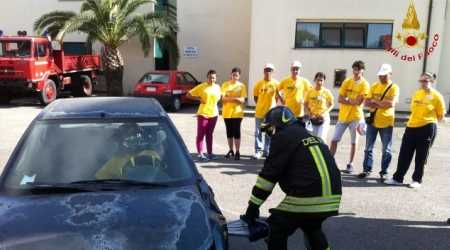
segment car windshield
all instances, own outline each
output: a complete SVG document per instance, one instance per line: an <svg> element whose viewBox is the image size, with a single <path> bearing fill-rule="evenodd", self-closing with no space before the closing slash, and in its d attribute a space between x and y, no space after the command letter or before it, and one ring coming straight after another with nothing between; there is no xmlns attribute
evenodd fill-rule
<svg viewBox="0 0 450 250"><path fill-rule="evenodd" d="M151 73L146 73L142 78L140 82L145 83L154 83L167 84L169 81L169 74Z"/></svg>
<svg viewBox="0 0 450 250"><path fill-rule="evenodd" d="M30 57L31 53L31 41L0 41L0 57Z"/></svg>
<svg viewBox="0 0 450 250"><path fill-rule="evenodd" d="M189 179L194 175L187 156L178 136L168 124L166 120L130 122L80 122L40 121L35 124L25 139L4 180L5 187L15 189L26 189L34 184L39 185L87 183L99 184L103 180L107 183L117 183L108 180L134 181L134 183L172 184Z"/></svg>

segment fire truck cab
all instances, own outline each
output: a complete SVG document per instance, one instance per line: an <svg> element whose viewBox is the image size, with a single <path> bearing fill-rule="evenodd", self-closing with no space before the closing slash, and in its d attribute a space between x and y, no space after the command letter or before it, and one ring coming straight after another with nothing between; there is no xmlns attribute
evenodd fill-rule
<svg viewBox="0 0 450 250"><path fill-rule="evenodd" d="M19 32L19 36L0 36L0 102L4 104L15 98L32 95L37 96L42 104L45 105L53 101L63 93L68 92L74 96L88 96L92 95L93 84L96 82L96 74L100 68L100 59L98 55L65 55L62 49L62 44L58 42L51 42L47 37L31 37ZM55 45L59 44L59 48Z"/></svg>

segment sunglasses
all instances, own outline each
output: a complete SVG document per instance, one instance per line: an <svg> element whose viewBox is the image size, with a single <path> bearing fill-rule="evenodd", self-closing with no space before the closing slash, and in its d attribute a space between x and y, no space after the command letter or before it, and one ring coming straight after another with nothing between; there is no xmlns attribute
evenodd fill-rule
<svg viewBox="0 0 450 250"><path fill-rule="evenodd" d="M269 68L265 68L264 71L265 72L273 72L273 70Z"/></svg>

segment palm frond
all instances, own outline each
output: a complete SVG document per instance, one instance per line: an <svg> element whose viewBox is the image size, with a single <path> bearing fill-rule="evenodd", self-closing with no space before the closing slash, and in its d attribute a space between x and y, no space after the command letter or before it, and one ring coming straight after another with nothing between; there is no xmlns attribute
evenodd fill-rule
<svg viewBox="0 0 450 250"><path fill-rule="evenodd" d="M84 0L81 6L79 14L73 12L63 11L56 11L50 12L44 15L37 20L34 25L36 32L41 33L46 29L52 37L62 40L66 34L74 32L81 32L87 34L87 39L89 42L98 41L110 49L117 49L125 42L134 37L138 38L141 44L144 54L148 55L150 51L153 39L159 39L173 54L178 56L178 50L172 48L176 48L176 37L174 40L174 35L178 28L175 20L163 13L150 13L150 10L141 12L141 8L147 4L155 3L155 0Z"/></svg>
<svg viewBox="0 0 450 250"><path fill-rule="evenodd" d="M77 15L66 21L64 25L60 30L57 36L56 35L56 40L57 40L61 41L64 37L66 33L70 33L78 31L83 31L82 28L86 28L88 22L89 23L95 22L96 17L94 12L90 11L85 11Z"/></svg>
<svg viewBox="0 0 450 250"><path fill-rule="evenodd" d="M147 4L156 3L156 1L154 0L136 0L132 1L128 0L120 0L122 3L120 7L121 7L121 11L120 16L123 20L125 20L138 10L138 8Z"/></svg>
<svg viewBox="0 0 450 250"><path fill-rule="evenodd" d="M59 30L60 28L64 26L65 22L77 15L75 12L67 11L53 11L46 14L45 14L36 20L33 26L34 31L38 34L42 34L45 30L52 31L51 33L55 34L55 30Z"/></svg>

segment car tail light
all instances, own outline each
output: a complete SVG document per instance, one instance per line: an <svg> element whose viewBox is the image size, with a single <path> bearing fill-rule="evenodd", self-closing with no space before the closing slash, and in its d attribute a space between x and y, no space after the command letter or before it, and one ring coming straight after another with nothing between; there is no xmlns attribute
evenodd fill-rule
<svg viewBox="0 0 450 250"><path fill-rule="evenodd" d="M137 92L139 92L144 91L145 87L141 84L136 84L135 89L133 89Z"/></svg>

